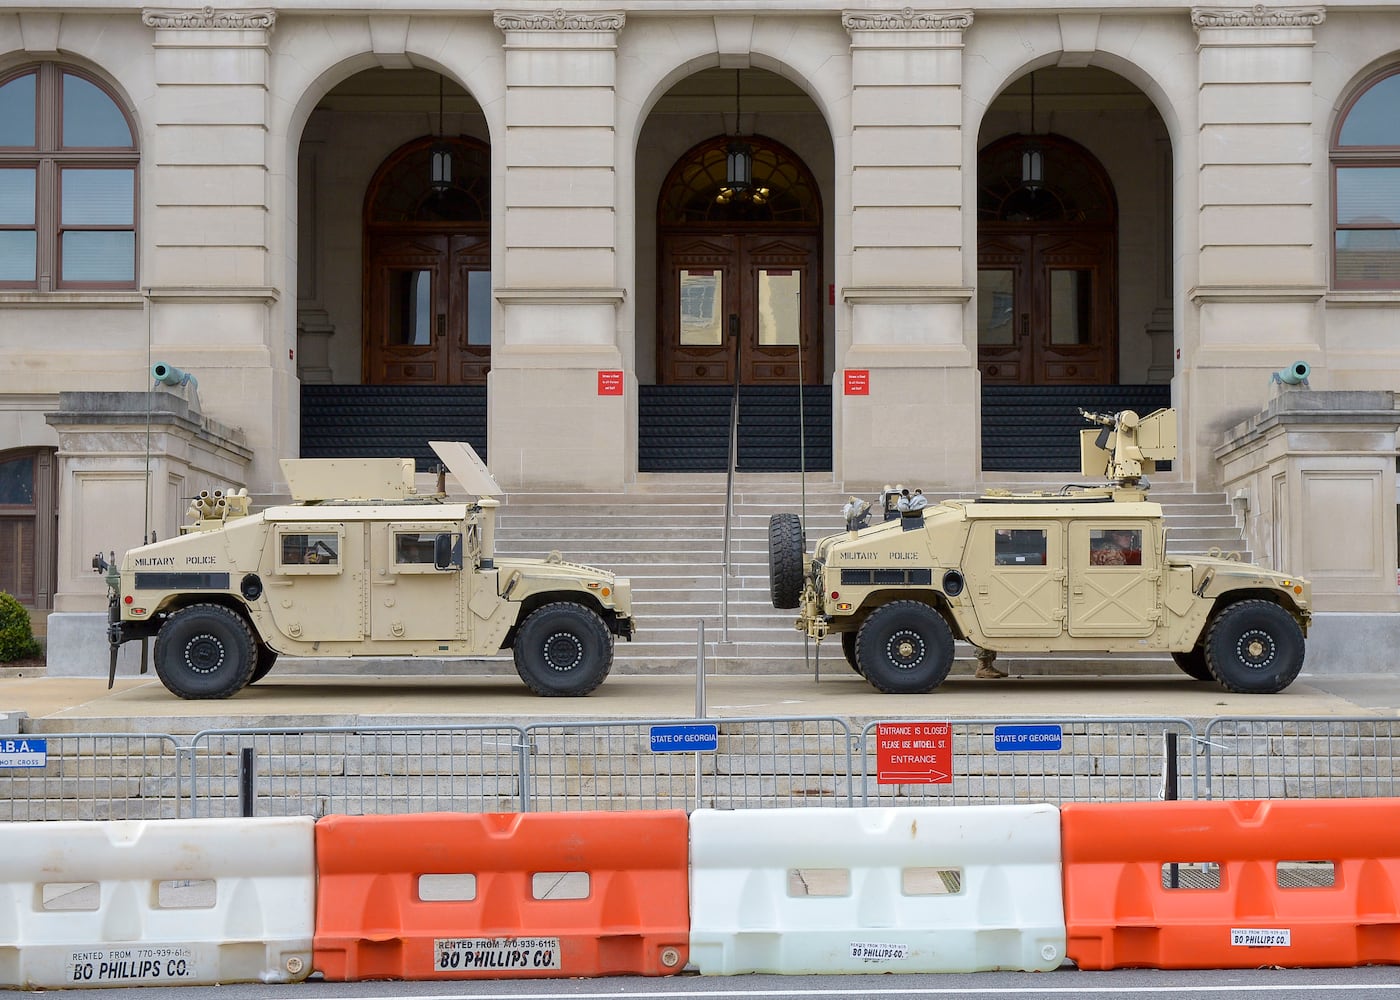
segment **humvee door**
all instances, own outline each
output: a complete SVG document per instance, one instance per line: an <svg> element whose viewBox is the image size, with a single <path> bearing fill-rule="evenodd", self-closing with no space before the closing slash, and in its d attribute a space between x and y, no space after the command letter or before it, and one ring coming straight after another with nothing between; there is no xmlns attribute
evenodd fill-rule
<svg viewBox="0 0 1400 1000"><path fill-rule="evenodd" d="M1057 521L1031 520L1019 521L999 520L979 520L973 524L963 570L970 584L971 596L982 632L989 637L1056 637L1063 632L1065 616L1064 545L1062 525Z"/></svg>
<svg viewBox="0 0 1400 1000"><path fill-rule="evenodd" d="M267 608L278 631L293 639L311 642L356 641L364 639L363 600L364 570L364 525L353 522L271 522L261 570L267 596Z"/></svg>
<svg viewBox="0 0 1400 1000"><path fill-rule="evenodd" d="M1071 523L1069 530L1069 633L1075 637L1140 637L1152 635L1162 619L1159 601L1162 570L1152 522L1096 521L1088 519Z"/></svg>
<svg viewBox="0 0 1400 1000"><path fill-rule="evenodd" d="M376 640L423 640L450 641L462 638L463 573L459 564L452 569L438 568L435 557L438 536L445 534L452 538L460 554L462 521L430 521L377 522L371 525L371 542L376 570L370 577L370 617L371 637Z"/></svg>

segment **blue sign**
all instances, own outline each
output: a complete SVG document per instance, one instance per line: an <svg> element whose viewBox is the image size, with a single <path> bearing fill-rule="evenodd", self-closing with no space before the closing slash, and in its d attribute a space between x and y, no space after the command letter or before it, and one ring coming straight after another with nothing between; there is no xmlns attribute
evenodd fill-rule
<svg viewBox="0 0 1400 1000"><path fill-rule="evenodd" d="M1058 725L1004 725L994 727L994 745L997 752L1036 751L1058 751L1062 749L1062 728Z"/></svg>
<svg viewBox="0 0 1400 1000"><path fill-rule="evenodd" d="M718 744L718 728L716 724L691 724L687 725L658 725L650 727L650 745L652 752L689 752L716 751Z"/></svg>
<svg viewBox="0 0 1400 1000"><path fill-rule="evenodd" d="M47 739L28 737L0 737L0 767L14 768L19 767L45 767L47 763Z"/></svg>

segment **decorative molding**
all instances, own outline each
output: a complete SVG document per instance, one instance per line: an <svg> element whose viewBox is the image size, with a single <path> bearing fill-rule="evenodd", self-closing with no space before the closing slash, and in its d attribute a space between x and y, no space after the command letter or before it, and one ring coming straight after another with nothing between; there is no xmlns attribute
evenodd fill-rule
<svg viewBox="0 0 1400 1000"><path fill-rule="evenodd" d="M217 10L209 5L199 9L148 9L142 11L142 21L147 26L160 29L241 29L272 30L276 20L276 13L273 9Z"/></svg>
<svg viewBox="0 0 1400 1000"><path fill-rule="evenodd" d="M1251 7L1213 8L1193 8L1191 13L1192 23L1196 29L1241 27L1248 28L1271 27L1287 28L1320 26L1325 20L1325 7L1274 7L1257 4Z"/></svg>
<svg viewBox="0 0 1400 1000"><path fill-rule="evenodd" d="M626 298L626 290L622 288L580 287L502 287L493 289L492 295L501 304L529 305L538 304L550 305L563 304L622 304Z"/></svg>
<svg viewBox="0 0 1400 1000"><path fill-rule="evenodd" d="M928 286L848 286L842 289L843 302L854 304L961 303L970 301L976 290L965 286Z"/></svg>
<svg viewBox="0 0 1400 1000"><path fill-rule="evenodd" d="M1326 286L1284 285L1198 285L1188 290L1187 297L1193 302L1237 302L1314 303L1324 298L1328 292Z"/></svg>
<svg viewBox="0 0 1400 1000"><path fill-rule="evenodd" d="M625 14L621 11L601 13L569 11L559 7L553 11L541 14L522 12L496 12L493 19L495 26L502 31L537 30L564 31L620 31L625 24Z"/></svg>
<svg viewBox="0 0 1400 1000"><path fill-rule="evenodd" d="M848 11L842 13L842 25L849 31L862 30L966 30L974 20L972 10L952 11L931 11L906 7L898 11Z"/></svg>

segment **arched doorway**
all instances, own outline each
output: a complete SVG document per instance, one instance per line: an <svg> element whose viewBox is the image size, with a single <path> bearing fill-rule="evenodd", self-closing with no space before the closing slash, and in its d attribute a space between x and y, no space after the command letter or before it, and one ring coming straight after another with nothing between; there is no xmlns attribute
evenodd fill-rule
<svg viewBox="0 0 1400 1000"><path fill-rule="evenodd" d="M364 382L370 385L483 385L490 366L491 331L490 210L489 146L468 137L445 138L426 136L401 146L384 161L369 185L364 208Z"/></svg>
<svg viewBox="0 0 1400 1000"><path fill-rule="evenodd" d="M664 385L812 385L822 383L821 276L822 214L817 185L806 167L786 146L761 136L743 137L752 155L751 183L736 189L727 181L727 155L733 138L719 135L691 148L673 166L661 188L657 216L658 275L657 382Z"/></svg>
<svg viewBox="0 0 1400 1000"><path fill-rule="evenodd" d="M1017 135L1002 138L982 149L978 159L978 361L984 385L1112 385L1118 378L1117 255L1117 203L1106 171L1086 149L1060 135ZM1026 156L1039 156L1040 176L1028 178Z"/></svg>

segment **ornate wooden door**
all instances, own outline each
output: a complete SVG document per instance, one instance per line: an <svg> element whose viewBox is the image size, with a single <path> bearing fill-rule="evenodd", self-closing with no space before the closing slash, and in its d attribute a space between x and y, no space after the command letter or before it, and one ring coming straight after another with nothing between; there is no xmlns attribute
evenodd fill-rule
<svg viewBox="0 0 1400 1000"><path fill-rule="evenodd" d="M816 290L819 285L819 248L814 233L791 233L672 235L664 239L661 295L659 381L665 384L731 384L737 379L745 384L818 384L821 380L820 303Z"/></svg>

